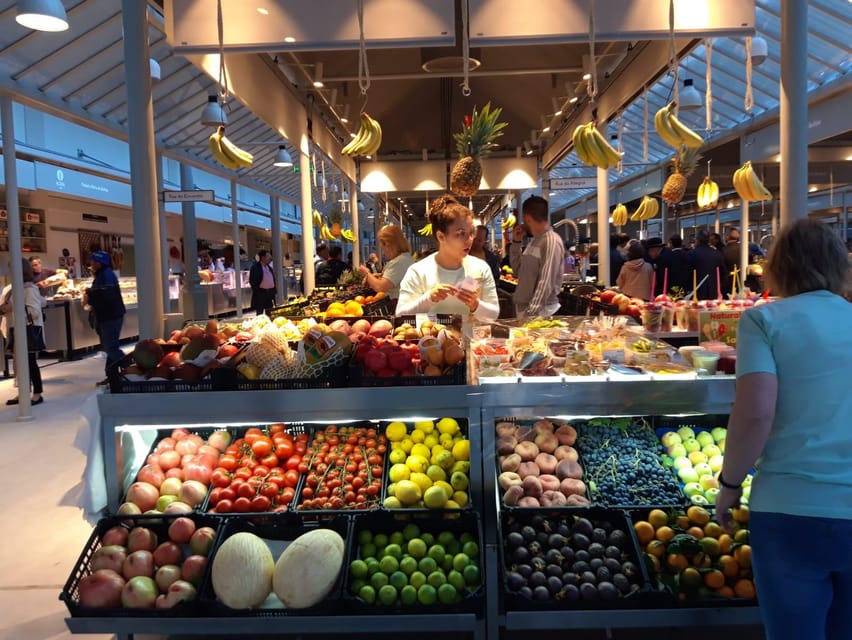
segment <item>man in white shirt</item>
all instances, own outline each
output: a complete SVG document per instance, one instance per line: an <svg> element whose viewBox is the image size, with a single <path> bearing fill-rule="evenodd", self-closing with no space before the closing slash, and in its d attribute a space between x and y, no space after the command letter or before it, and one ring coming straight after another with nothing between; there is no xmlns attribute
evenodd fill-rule
<svg viewBox="0 0 852 640"><path fill-rule="evenodd" d="M531 196L522 205L523 223L514 229L510 253L511 266L519 282L513 296L516 317L547 317L556 313L560 306L558 297L561 289L564 259L564 248L562 240L549 224L548 202L539 196ZM533 238L522 251L522 241L527 234Z"/></svg>

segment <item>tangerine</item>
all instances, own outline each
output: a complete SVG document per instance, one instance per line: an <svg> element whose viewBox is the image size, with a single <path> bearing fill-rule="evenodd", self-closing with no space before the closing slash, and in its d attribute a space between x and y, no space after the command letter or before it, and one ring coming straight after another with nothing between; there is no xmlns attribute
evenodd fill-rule
<svg viewBox="0 0 852 640"><path fill-rule="evenodd" d="M664 543L670 541L675 535L675 531L671 527L667 526L662 526L657 529L655 536L657 540Z"/></svg>
<svg viewBox="0 0 852 640"><path fill-rule="evenodd" d="M699 541L703 552L707 555L711 557L718 557L720 553L719 541L712 537L706 536Z"/></svg>
<svg viewBox="0 0 852 640"><path fill-rule="evenodd" d="M662 569L660 561L658 557L652 554L646 553L644 557L649 562L650 562L653 567L654 573L660 573Z"/></svg>
<svg viewBox="0 0 852 640"><path fill-rule="evenodd" d="M724 532L721 526L717 522L710 521L705 525L703 530L705 537L716 538L718 539Z"/></svg>
<svg viewBox="0 0 852 640"><path fill-rule="evenodd" d="M705 586L717 590L724 586L725 586L725 576L721 571L714 569L705 572L703 576Z"/></svg>
<svg viewBox="0 0 852 640"><path fill-rule="evenodd" d="M742 505L731 510L732 516L735 521L741 524L747 524L749 521L750 512L748 506Z"/></svg>
<svg viewBox="0 0 852 640"><path fill-rule="evenodd" d="M639 521L634 524L634 529L640 544L645 545L649 543L654 538L655 532L654 527L649 522L643 521Z"/></svg>
<svg viewBox="0 0 852 640"><path fill-rule="evenodd" d="M749 544L744 544L734 549L733 556L742 568L747 569L751 568L752 564L752 550Z"/></svg>
<svg viewBox="0 0 852 640"><path fill-rule="evenodd" d="M733 588L734 594L738 597L748 599L753 599L756 597L756 593L754 585L750 579L742 578L736 582Z"/></svg>
<svg viewBox="0 0 852 640"><path fill-rule="evenodd" d="M734 590L728 585L724 585L716 591L718 595L723 598L734 598L735 596Z"/></svg>
<svg viewBox="0 0 852 640"><path fill-rule="evenodd" d="M690 525L689 520L686 515L683 514L676 516L675 525L684 531L689 528Z"/></svg>
<svg viewBox="0 0 852 640"><path fill-rule="evenodd" d="M654 509L649 512L647 520L656 530L668 524L668 515L662 510L658 509Z"/></svg>
<svg viewBox="0 0 852 640"><path fill-rule="evenodd" d="M730 578L738 576L740 568L736 559L729 555L723 555L718 558L718 563L724 575Z"/></svg>
<svg viewBox="0 0 852 640"><path fill-rule="evenodd" d="M718 537L719 543L719 550L721 554L729 554L733 543L733 539L728 533L724 533Z"/></svg>
<svg viewBox="0 0 852 640"><path fill-rule="evenodd" d="M690 567L683 569L680 573L679 578L681 586L689 588L698 588L702 583L702 578L700 573L697 569Z"/></svg>
<svg viewBox="0 0 852 640"><path fill-rule="evenodd" d="M687 511L686 515L690 523L703 528L710 520L710 514L704 507L693 505Z"/></svg>
<svg viewBox="0 0 852 640"><path fill-rule="evenodd" d="M694 537L699 540L704 537L704 532L702 528L698 526L694 526L687 529L686 533Z"/></svg>
<svg viewBox="0 0 852 640"><path fill-rule="evenodd" d="M689 568L689 562L685 555L681 554L668 554L666 561L668 566L673 569L679 570L683 570Z"/></svg>
<svg viewBox="0 0 852 640"><path fill-rule="evenodd" d="M646 548L646 553L652 556L658 557L662 557L666 552L666 542L656 539L649 542Z"/></svg>
<svg viewBox="0 0 852 640"><path fill-rule="evenodd" d="M749 529L739 529L734 536L734 542L747 544L749 541Z"/></svg>

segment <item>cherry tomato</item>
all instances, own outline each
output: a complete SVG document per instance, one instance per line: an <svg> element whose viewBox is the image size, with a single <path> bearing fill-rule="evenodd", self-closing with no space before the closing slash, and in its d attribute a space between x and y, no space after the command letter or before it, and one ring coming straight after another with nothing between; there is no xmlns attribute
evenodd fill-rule
<svg viewBox="0 0 852 640"><path fill-rule="evenodd" d="M298 439L295 445L295 452L301 455L303 455L307 449L307 443L304 441L300 441Z"/></svg>
<svg viewBox="0 0 852 640"><path fill-rule="evenodd" d="M317 495L320 498L326 498L330 496L330 489L327 487L318 488Z"/></svg>
<svg viewBox="0 0 852 640"><path fill-rule="evenodd" d="M300 462L297 467L298 471L303 474L308 472L309 467L308 463L304 462ZM288 460L288 464L289 466L289 462Z"/></svg>
<svg viewBox="0 0 852 640"><path fill-rule="evenodd" d="M282 460L290 458L293 454L295 450L295 446L293 442L285 440L277 445L275 449L275 454L278 458Z"/></svg>
<svg viewBox="0 0 852 640"><path fill-rule="evenodd" d="M316 475L312 474L307 476L306 481L306 485L310 487L317 487L319 483L319 479Z"/></svg>
<svg viewBox="0 0 852 640"><path fill-rule="evenodd" d="M279 490L279 485L275 482L267 480L260 488L260 494L269 498L271 498L278 494Z"/></svg>
<svg viewBox="0 0 852 640"><path fill-rule="evenodd" d="M233 512L244 513L251 511L251 500L246 497L239 497L234 501L233 506Z"/></svg>
<svg viewBox="0 0 852 640"><path fill-rule="evenodd" d="M371 468L371 473L374 478L380 478L382 475L382 467L380 466L375 466Z"/></svg>
<svg viewBox="0 0 852 640"><path fill-rule="evenodd" d="M305 486L302 490L302 495L304 499L311 499L314 495L314 489L310 486Z"/></svg>
<svg viewBox="0 0 852 640"><path fill-rule="evenodd" d="M369 485L371 486L364 487L366 495L373 496L377 495L379 492L379 487L378 487L374 485Z"/></svg>
<svg viewBox="0 0 852 640"><path fill-rule="evenodd" d="M376 451L380 454L384 454L386 452L387 448L385 444L381 444L376 447Z"/></svg>
<svg viewBox="0 0 852 640"><path fill-rule="evenodd" d="M244 498L248 499L252 498L256 495L256 491L254 487L247 483L242 484L237 491L238 498Z"/></svg>
<svg viewBox="0 0 852 640"><path fill-rule="evenodd" d="M287 459L285 464L285 468L289 470L292 469L296 469L300 468L302 459L301 456L295 455Z"/></svg>
<svg viewBox="0 0 852 640"><path fill-rule="evenodd" d="M276 498L276 502L281 505L286 505L290 504L293 500L295 496L295 490L291 487L285 487L282 492L281 495Z"/></svg>
<svg viewBox="0 0 852 640"><path fill-rule="evenodd" d="M221 499L221 495L222 487L215 487L210 491L209 498L209 505L214 507Z"/></svg>
<svg viewBox="0 0 852 640"><path fill-rule="evenodd" d="M247 467L241 467L234 472L234 477L240 479L246 480L252 476L252 470Z"/></svg>
<svg viewBox="0 0 852 640"><path fill-rule="evenodd" d="M233 501L236 497L236 493L233 487L227 487L221 488L220 495L220 500L226 500Z"/></svg>
<svg viewBox="0 0 852 640"><path fill-rule="evenodd" d="M261 436L250 445L253 453L258 459L269 455L272 450L273 446L271 439L266 436Z"/></svg>
<svg viewBox="0 0 852 640"><path fill-rule="evenodd" d="M362 477L358 476L359 477L354 477L351 482L353 489L357 490L364 486L365 482L365 481Z"/></svg>
<svg viewBox="0 0 852 640"><path fill-rule="evenodd" d="M296 470L290 469L284 474L285 486L295 488L298 482L300 475Z"/></svg>
<svg viewBox="0 0 852 640"><path fill-rule="evenodd" d="M232 512L233 508L233 501L225 499L221 499L216 505L215 510L218 513L228 513Z"/></svg>
<svg viewBox="0 0 852 640"><path fill-rule="evenodd" d="M259 495L251 500L251 511L256 512L264 512L269 510L271 506L271 498L264 495Z"/></svg>
<svg viewBox="0 0 852 640"><path fill-rule="evenodd" d="M371 465L377 465L381 463L381 457L377 455L372 455L370 456L369 456L367 462Z"/></svg>
<svg viewBox="0 0 852 640"><path fill-rule="evenodd" d="M218 463L220 467L228 471L234 471L237 469L238 463L237 459L234 455L226 454L221 456Z"/></svg>

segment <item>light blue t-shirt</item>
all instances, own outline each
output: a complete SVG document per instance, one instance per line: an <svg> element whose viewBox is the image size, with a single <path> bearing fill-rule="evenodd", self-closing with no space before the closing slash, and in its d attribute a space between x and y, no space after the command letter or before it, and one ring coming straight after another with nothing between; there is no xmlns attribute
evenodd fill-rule
<svg viewBox="0 0 852 640"><path fill-rule="evenodd" d="M752 510L805 516L852 519L852 305L842 298L827 291L813 291L749 309L741 317L738 328L737 357L737 377L759 372L773 373L778 378L778 395L775 418L762 456L758 461L750 502Z"/></svg>

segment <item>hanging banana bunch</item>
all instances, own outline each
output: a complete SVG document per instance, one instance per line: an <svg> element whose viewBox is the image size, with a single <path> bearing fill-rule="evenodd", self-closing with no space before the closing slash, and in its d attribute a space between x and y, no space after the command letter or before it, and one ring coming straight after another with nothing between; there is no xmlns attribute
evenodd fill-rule
<svg viewBox="0 0 852 640"><path fill-rule="evenodd" d="M699 187L697 193L697 203L700 209L705 209L713 208L717 205L719 196L719 188L717 183L708 176L705 176L702 183Z"/></svg>
<svg viewBox="0 0 852 640"><path fill-rule="evenodd" d="M341 229L341 238L346 242L351 243L355 243L355 237L353 232L349 229Z"/></svg>
<svg viewBox="0 0 852 640"><path fill-rule="evenodd" d="M379 122L372 118L366 113L362 113L360 127L355 137L342 149L342 153L353 157L366 156L375 154L380 147L382 140L382 130Z"/></svg>
<svg viewBox="0 0 852 640"><path fill-rule="evenodd" d="M655 198L647 196L644 196L641 201L639 206L635 212L631 215L630 220L633 221L640 221L652 219L659 213L660 208L659 201Z"/></svg>
<svg viewBox="0 0 852 640"><path fill-rule="evenodd" d="M312 215L313 226L318 228L323 225L323 220L321 215L318 210L314 209Z"/></svg>
<svg viewBox="0 0 852 640"><path fill-rule="evenodd" d="M335 236L332 234L330 229L326 223L323 223L320 228L319 235L322 240L327 241L332 241L336 240Z"/></svg>
<svg viewBox="0 0 852 640"><path fill-rule="evenodd" d="M573 134L573 144L579 158L587 165L605 169L617 167L624 154L615 150L597 129L593 121L584 125L578 125Z"/></svg>
<svg viewBox="0 0 852 640"><path fill-rule="evenodd" d="M654 120L655 127L658 134L662 140L677 150L682 144L691 149L699 149L704 143L703 138L681 122L673 111L674 103L670 103L656 112Z"/></svg>
<svg viewBox="0 0 852 640"><path fill-rule="evenodd" d="M620 202L615 208L612 213L612 223L616 226L623 226L627 224L628 218L628 213L627 209L625 205Z"/></svg>
<svg viewBox="0 0 852 640"><path fill-rule="evenodd" d="M428 222L425 226L420 229L419 229L417 233L422 236L431 236L432 234L432 224Z"/></svg>
<svg viewBox="0 0 852 640"><path fill-rule="evenodd" d="M743 166L734 173L733 182L735 189L740 197L745 200L752 201L757 201L772 200L773 196L766 188L760 180L754 171L750 161L746 161Z"/></svg>
<svg viewBox="0 0 852 640"><path fill-rule="evenodd" d="M506 219L501 222L501 229L511 229L517 224L517 220L514 214L510 213Z"/></svg>
<svg viewBox="0 0 852 640"><path fill-rule="evenodd" d="M235 170L252 166L253 162L253 156L248 152L241 149L232 143L225 135L225 130L224 126L219 126L213 134L209 137L208 142L209 149L214 158L226 168Z"/></svg>

